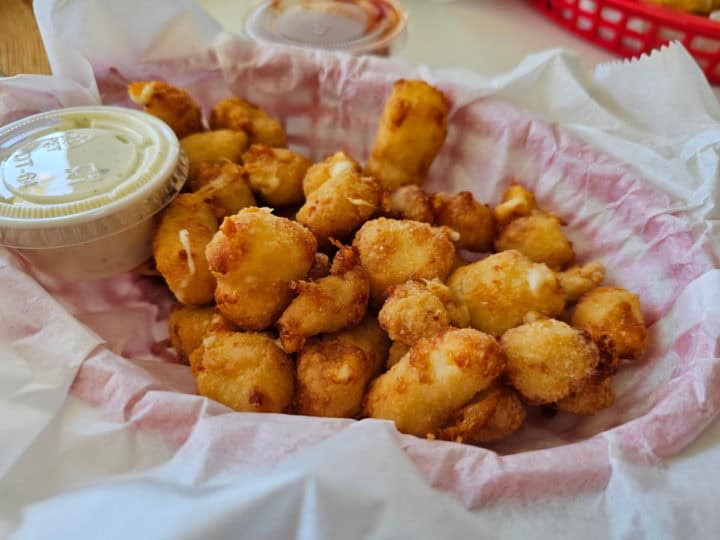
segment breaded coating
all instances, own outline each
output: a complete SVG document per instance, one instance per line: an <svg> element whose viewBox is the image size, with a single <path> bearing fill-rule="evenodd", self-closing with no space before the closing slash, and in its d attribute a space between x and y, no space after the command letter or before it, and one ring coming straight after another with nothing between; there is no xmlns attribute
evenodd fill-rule
<svg viewBox="0 0 720 540"><path fill-rule="evenodd" d="M347 238L361 225L374 214L378 206L381 192L378 183L371 177L363 176L351 170L344 169L338 175L332 176L318 188L309 194L305 203L298 212L296 216L297 221L308 227L316 237L320 246L328 246L330 238L341 240Z"/></svg>
<svg viewBox="0 0 720 540"><path fill-rule="evenodd" d="M315 259L311 268L308 273L308 278L312 280L317 280L324 277L328 276L330 272L331 265L329 257L325 253L319 252L315 254Z"/></svg>
<svg viewBox="0 0 720 540"><path fill-rule="evenodd" d="M505 226L516 218L530 215L537 207L537 204L534 195L517 183L513 183L508 187L503 196L502 202L493 209L493 213L498 227Z"/></svg>
<svg viewBox="0 0 720 540"><path fill-rule="evenodd" d="M450 276L447 284L460 301L469 308L471 326L496 336L502 335L505 331L522 323L525 316L528 312L534 311L553 318L563 312L565 301L564 294L554 273L546 265L534 263L519 252L511 250L492 255L477 262L461 267Z"/></svg>
<svg viewBox="0 0 720 540"><path fill-rule="evenodd" d="M303 179L311 163L308 159L299 154L284 148L274 148L263 145L256 144L251 146L249 150L243 154L242 159L245 169L248 173L250 185L254 191L260 195L266 203L272 206L290 206L299 205L304 202L303 185Z"/></svg>
<svg viewBox="0 0 720 540"><path fill-rule="evenodd" d="M310 339L298 355L297 380L298 385L295 403L297 413L305 415L331 417L356 417L360 411L363 399L369 382L384 368L389 344L387 337L377 324L375 317L367 317L360 325L351 329Z"/></svg>
<svg viewBox="0 0 720 540"><path fill-rule="evenodd" d="M445 427L436 434L437 438L463 443L480 445L493 443L506 438L519 429L525 420L526 416L526 410L516 391L499 383L495 383L488 389L480 393L469 403L454 413Z"/></svg>
<svg viewBox="0 0 720 540"><path fill-rule="evenodd" d="M303 192L306 197L321 186L331 178L337 178L349 172L353 172L358 175L362 175L362 169L358 163L344 152L340 151L327 157L321 162L312 165L306 172L303 182Z"/></svg>
<svg viewBox="0 0 720 540"><path fill-rule="evenodd" d="M500 340L500 344L508 359L507 376L510 382L528 402L535 404L552 403L564 398L577 389L593 374L600 360L599 350L588 334L558 320L546 319L522 325L507 331Z"/></svg>
<svg viewBox="0 0 720 540"><path fill-rule="evenodd" d="M450 329L433 337L420 339L401 360L372 383L365 400L364 413L369 417L393 420L399 431L423 437L436 432L449 418L451 414L493 383L505 368L506 360L497 342L491 336L472 329Z"/></svg>
<svg viewBox="0 0 720 540"><path fill-rule="evenodd" d="M189 171L188 178L193 180L202 164L207 162L226 160L237 163L241 162L242 155L248 145L248 139L244 132L230 130L219 130L191 134L180 141L181 147L189 159Z"/></svg>
<svg viewBox="0 0 720 540"><path fill-rule="evenodd" d="M410 280L400 285L391 287L389 296L379 313L379 323L385 329L392 340L411 346L419 339L437 334L451 326L464 327L469 324L469 313L466 307L460 304L450 289L439 281L435 280L427 282L419 280Z"/></svg>
<svg viewBox="0 0 720 540"><path fill-rule="evenodd" d="M185 187L187 191L195 192L213 180L220 176L224 167L228 165L239 166L228 160L222 159L220 160L206 161L199 164L193 178L189 177Z"/></svg>
<svg viewBox="0 0 720 540"><path fill-rule="evenodd" d="M495 242L496 251L503 251L513 249L522 253L534 262L544 263L553 270L560 270L574 259L574 253L572 244L563 232L561 220L555 215L543 212L535 212L528 216L517 218L503 228Z"/></svg>
<svg viewBox="0 0 720 540"><path fill-rule="evenodd" d="M615 398L612 388L612 378L608 377L599 381L594 378L590 379L577 390L556 403L557 409L563 411L579 415L592 415L613 405Z"/></svg>
<svg viewBox="0 0 720 540"><path fill-rule="evenodd" d="M222 100L215 104L210 112L209 122L210 128L214 130L227 129L244 132L247 136L250 144L261 144L273 147L287 147L287 137L280 123L268 115L268 113L259 107L245 100L235 97L230 97Z"/></svg>
<svg viewBox="0 0 720 540"><path fill-rule="evenodd" d="M237 411L246 412L286 412L290 407L294 393L294 372L292 360L276 345L274 340L264 334L239 332L219 331L206 336L203 343L201 360L197 365L196 378L197 390L199 394L215 400Z"/></svg>
<svg viewBox="0 0 720 540"><path fill-rule="evenodd" d="M389 287L401 284L412 279L421 279L445 281L454 261L455 249L447 229L443 228L435 228L425 223L379 218L365 223L355 236L353 243L360 253L361 263L370 276L371 288L371 300L375 305L381 306L387 296Z"/></svg>
<svg viewBox="0 0 720 540"><path fill-rule="evenodd" d="M233 215L243 208L257 205L255 199L247 181L247 175L242 167L233 163L228 163L221 168L219 174L196 191L196 195L212 207L217 218L221 219L226 216Z"/></svg>
<svg viewBox="0 0 720 540"><path fill-rule="evenodd" d="M360 264L359 256L355 248L342 246L335 257L329 276L313 281L300 281L293 283L293 288L298 294L283 313L277 323L281 345L287 353L297 352L303 345L306 338L322 333L334 332L357 325L363 318L367 310L369 295L369 277Z"/></svg>
<svg viewBox="0 0 720 540"><path fill-rule="evenodd" d="M209 324L216 313L216 309L212 306L201 307L185 306L181 304L175 304L172 309L168 322L169 337L171 344L181 358L187 359L194 350L200 346L204 337Z"/></svg>
<svg viewBox="0 0 720 540"><path fill-rule="evenodd" d="M433 224L435 220L435 216L431 196L416 185L407 185L391 191L387 191L383 192L381 200L381 207L384 214L389 217L401 219L411 220Z"/></svg>
<svg viewBox="0 0 720 540"><path fill-rule="evenodd" d="M573 326L586 330L596 342L605 336L611 340L615 354L620 358L637 360L641 357L647 345L648 335L638 296L620 287L598 287L580 298L572 318Z"/></svg>
<svg viewBox="0 0 720 540"><path fill-rule="evenodd" d="M178 301L184 304L200 305L212 302L215 288L215 279L209 269L205 254L206 247L217 230L217 220L212 208L195 194L179 194L168 206L162 214L154 240L153 251L157 268Z"/></svg>
<svg viewBox="0 0 720 540"><path fill-rule="evenodd" d="M420 184L427 174L432 163L444 143L447 133L449 105L447 98L442 92L422 81L398 80L394 85L381 117L370 159L366 167L366 172L378 179L384 190L392 190L407 184Z"/></svg>
<svg viewBox="0 0 720 540"><path fill-rule="evenodd" d="M246 208L234 215L225 218L219 230L207 247L207 257L210 268L217 279L215 298L219 310L229 319L245 330L261 330L270 326L288 305L292 297L291 282L305 278L315 260L316 244L314 236L303 226L287 219L274 216L268 209Z"/></svg>
<svg viewBox="0 0 720 540"><path fill-rule="evenodd" d="M583 266L574 266L562 272L558 272L557 275L560 285L566 295L566 299L570 302L575 302L583 295L599 285L605 278L605 268L601 263L595 262L591 262Z"/></svg>
<svg viewBox="0 0 720 540"><path fill-rule="evenodd" d="M409 351L410 347L399 341L394 341L390 347L386 367L388 370L402 359Z"/></svg>
<svg viewBox="0 0 720 540"><path fill-rule="evenodd" d="M450 195L439 193L432 196L437 225L447 226L459 234L459 238L455 243L458 248L478 252L486 252L491 250L495 233L495 222L491 208L477 201L470 192L464 191L454 195Z"/></svg>
<svg viewBox="0 0 720 540"><path fill-rule="evenodd" d="M179 139L203 130L201 109L193 99L186 91L161 81L139 81L128 84L128 95L133 102L144 107L144 112L155 116L169 125Z"/></svg>

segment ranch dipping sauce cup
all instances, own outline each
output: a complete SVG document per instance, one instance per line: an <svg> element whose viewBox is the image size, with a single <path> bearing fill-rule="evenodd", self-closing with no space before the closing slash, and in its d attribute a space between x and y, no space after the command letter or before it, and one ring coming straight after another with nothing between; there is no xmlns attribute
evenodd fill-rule
<svg viewBox="0 0 720 540"><path fill-rule="evenodd" d="M151 256L156 214L164 208L182 188L187 176L188 163L172 130L163 122L145 113L119 107L89 106L55 110L31 116L0 127L0 245L16 249L34 265L53 276L74 280L99 279L136 268Z"/></svg>

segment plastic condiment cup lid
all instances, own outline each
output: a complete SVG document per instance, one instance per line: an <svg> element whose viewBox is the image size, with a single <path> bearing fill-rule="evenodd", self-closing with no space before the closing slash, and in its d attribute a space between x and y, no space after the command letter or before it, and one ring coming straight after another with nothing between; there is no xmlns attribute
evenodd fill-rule
<svg viewBox="0 0 720 540"><path fill-rule="evenodd" d="M60 109L34 115L0 127L0 245L22 248L50 248L86 243L126 229L150 217L167 205L182 187L187 175L187 159L182 153L176 136L165 123L146 113L120 107L91 106Z"/></svg>
<svg viewBox="0 0 720 540"><path fill-rule="evenodd" d="M404 10L393 0L266 0L260 2L249 14L245 22L245 31L252 38L258 41L275 42L302 46L345 51L358 54L375 52L384 50L405 31L407 16Z"/></svg>

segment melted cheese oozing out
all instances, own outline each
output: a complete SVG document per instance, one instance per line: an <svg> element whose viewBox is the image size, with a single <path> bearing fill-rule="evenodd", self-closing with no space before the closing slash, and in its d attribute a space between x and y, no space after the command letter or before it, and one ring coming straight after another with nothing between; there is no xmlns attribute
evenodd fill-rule
<svg viewBox="0 0 720 540"><path fill-rule="evenodd" d="M179 231L179 240L185 251L187 255L187 263L190 274L194 274L196 271L195 264L192 255L189 238L189 233L186 228Z"/></svg>
<svg viewBox="0 0 720 540"><path fill-rule="evenodd" d="M341 161L334 164L330 167L330 176L335 177L343 174L347 172L352 171L353 165L349 162L345 161Z"/></svg>
<svg viewBox="0 0 720 540"><path fill-rule="evenodd" d="M548 270L540 265L536 265L529 270L527 275L527 279L529 287L531 291L534 295L538 294L541 288L548 280Z"/></svg>
<svg viewBox="0 0 720 540"><path fill-rule="evenodd" d="M374 205L362 199L349 197L346 197L346 201L347 200L352 204L356 206L367 206L375 208L374 207Z"/></svg>

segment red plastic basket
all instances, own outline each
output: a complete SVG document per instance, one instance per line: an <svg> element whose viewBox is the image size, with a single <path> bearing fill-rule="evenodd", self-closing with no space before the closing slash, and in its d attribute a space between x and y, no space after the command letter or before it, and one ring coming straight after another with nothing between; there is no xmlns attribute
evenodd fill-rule
<svg viewBox="0 0 720 540"><path fill-rule="evenodd" d="M608 50L625 57L636 57L672 41L680 41L693 56L713 84L720 84L720 23L706 18L632 0L530 0L533 7L558 24L586 39Z"/></svg>

